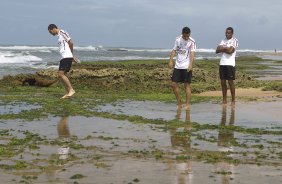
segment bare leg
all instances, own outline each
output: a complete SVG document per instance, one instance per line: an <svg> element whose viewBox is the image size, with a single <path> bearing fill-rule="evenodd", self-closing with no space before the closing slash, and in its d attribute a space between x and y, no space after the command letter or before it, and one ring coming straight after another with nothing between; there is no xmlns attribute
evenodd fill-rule
<svg viewBox="0 0 282 184"><path fill-rule="evenodd" d="M73 89L71 84L69 80L65 74L66 74L65 71L58 71L58 76L60 80L63 84L66 90L67 90L67 94L62 97L62 98L66 98L70 97L75 93L74 89Z"/></svg>
<svg viewBox="0 0 282 184"><path fill-rule="evenodd" d="M178 83L174 82L172 82L172 85L173 91L175 95L177 102L177 109L182 107L181 96L180 98L179 89Z"/></svg>
<svg viewBox="0 0 282 184"><path fill-rule="evenodd" d="M181 110L182 110L181 106L177 106L177 110L176 119L179 120L181 119Z"/></svg>
<svg viewBox="0 0 282 184"><path fill-rule="evenodd" d="M184 83L185 90L186 96L186 98L185 109L188 110L190 109L190 105L191 93L191 88L189 83Z"/></svg>
<svg viewBox="0 0 282 184"><path fill-rule="evenodd" d="M221 84L222 90L223 100L222 104L225 105L227 104L227 89L226 80L221 80Z"/></svg>
<svg viewBox="0 0 282 184"><path fill-rule="evenodd" d="M229 86L230 86L231 98L231 105L234 106L235 104L235 86L233 80L228 80Z"/></svg>

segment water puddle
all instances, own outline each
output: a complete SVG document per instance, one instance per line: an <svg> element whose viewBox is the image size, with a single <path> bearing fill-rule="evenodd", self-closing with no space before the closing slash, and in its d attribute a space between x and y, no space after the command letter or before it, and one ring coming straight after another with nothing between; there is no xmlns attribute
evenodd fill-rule
<svg viewBox="0 0 282 184"><path fill-rule="evenodd" d="M217 104L208 102L193 104L191 106L191 110L186 112L185 110L177 111L174 104L164 103L160 102L144 101L122 101L111 104L107 104L103 106L99 106L97 110L111 113L116 114L123 114L131 116L141 116L145 118L152 119L160 119L167 120L180 119L185 120L188 116L190 119L190 121L196 122L202 124L212 124L217 125L221 124L223 120L228 122L231 121L236 126L240 126L249 128L282 129L282 116L281 112L282 106L282 101L264 102L237 102L236 107L233 109L230 107L223 108L220 104Z"/></svg>
<svg viewBox="0 0 282 184"><path fill-rule="evenodd" d="M40 105L36 105L28 104L24 102L18 102L10 103L0 102L0 115L9 114L17 114L23 111L27 111L40 108L41 107Z"/></svg>
<svg viewBox="0 0 282 184"><path fill-rule="evenodd" d="M240 104L233 110L229 108L223 109L217 104L204 103L192 105L191 111L173 111L173 105L156 102L136 102L130 101L131 109L125 101L111 106L120 109L116 112L123 113L127 112L121 107L126 107L133 116L139 107L142 113L137 114L146 116L147 108L153 112L146 117L173 119L180 119L180 124L174 128L166 129L166 124L161 125L145 124L135 124L127 121L108 119L97 117L53 117L43 120L28 121L14 120L6 120L1 122L0 139L0 171L1 182L8 183L162 183L166 184L175 183L183 184L194 183L243 183L247 181L251 183L281 183L282 179L281 146L281 135L255 135L227 129L203 130L194 130L190 121L197 117L216 124L220 124L224 127L234 126L237 122L239 107L244 111ZM99 108L109 108L109 104ZM261 127L267 127L261 123L257 125ZM242 164L235 164L234 159ZM207 114L211 111L210 118Z"/></svg>
<svg viewBox="0 0 282 184"><path fill-rule="evenodd" d="M282 67L280 63L276 63L275 61L269 61L260 63L261 65L265 65L271 68L267 69L261 70L248 70L250 71L255 73L255 74L260 77L256 77L257 80L282 80L282 78L281 71ZM277 57L270 56L270 57L265 56L264 60L265 59L277 60L281 60L282 58L281 56Z"/></svg>

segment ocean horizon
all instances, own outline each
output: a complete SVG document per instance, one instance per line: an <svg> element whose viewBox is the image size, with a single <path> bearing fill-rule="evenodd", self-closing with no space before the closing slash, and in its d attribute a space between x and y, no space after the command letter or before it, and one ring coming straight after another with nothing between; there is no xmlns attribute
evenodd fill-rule
<svg viewBox="0 0 282 184"><path fill-rule="evenodd" d="M57 46L37 45L0 45L0 78L6 75L14 75L22 73L33 73L39 70L46 69L57 68L60 57ZM110 61L133 60L160 60L169 59L171 48L153 48L131 47L118 47L96 46L89 45L87 46L75 46L74 51L75 55L82 61ZM215 49L200 48L196 50L195 60L202 60L219 59L220 55L215 53ZM240 50L240 48L237 52L237 56L248 55L258 55L262 53L266 53L275 52L272 50L262 50L246 49Z"/></svg>

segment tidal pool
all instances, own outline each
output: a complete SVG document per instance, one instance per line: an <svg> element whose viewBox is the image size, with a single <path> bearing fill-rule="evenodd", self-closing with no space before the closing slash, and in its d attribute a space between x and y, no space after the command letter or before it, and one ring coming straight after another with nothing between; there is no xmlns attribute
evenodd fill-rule
<svg viewBox="0 0 282 184"><path fill-rule="evenodd" d="M216 125L223 124L232 124L236 126L239 126L251 128L277 129L282 130L282 115L281 111L282 107L282 101L264 102L237 102L235 108L231 108L230 106L224 107L218 103L207 102L192 104L190 111L181 110L177 110L175 104L147 101L123 101L112 104L107 104L103 106L99 106L97 110L111 113L116 114L123 114L131 116L141 116L145 118L152 119L160 119L167 120L180 119L185 120L188 116L191 121L196 122L202 124L212 124Z"/></svg>
<svg viewBox="0 0 282 184"><path fill-rule="evenodd" d="M7 114L17 114L21 112L22 111L27 111L40 108L42 106L38 105L28 104L24 102L18 102L10 103L0 102L0 115Z"/></svg>
<svg viewBox="0 0 282 184"><path fill-rule="evenodd" d="M281 130L279 108L279 104L274 102L267 102L264 106L266 107L264 113L272 113L261 121L259 117L251 117L257 113L262 112L258 104L263 104L263 102L238 103L235 109L228 107L226 109L217 104L207 103L193 104L190 111L175 111L175 105L158 102L144 102L124 101L113 104L109 104L99 107L99 111L104 111L118 114L137 115L152 119L163 119L167 120L178 119L180 123L176 128L167 128L167 122L158 125L146 123L133 123L128 121L109 119L98 117L83 117L79 116L61 117L51 117L47 119L30 121L18 120L1 120L0 125L0 171L1 183L89 183L149 183L179 184L202 183L228 184L237 183L252 183L257 184L272 183L277 184L282 182L282 159L281 135L264 134L260 135L250 134L227 129L205 129L197 130L192 128L191 121L203 124L212 124L226 126L243 125L247 127L257 127L272 130Z"/></svg>

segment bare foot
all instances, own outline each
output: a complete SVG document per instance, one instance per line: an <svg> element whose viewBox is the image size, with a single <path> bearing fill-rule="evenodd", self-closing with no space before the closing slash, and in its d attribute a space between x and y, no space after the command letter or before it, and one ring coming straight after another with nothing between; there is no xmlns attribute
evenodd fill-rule
<svg viewBox="0 0 282 184"><path fill-rule="evenodd" d="M75 93L75 92L72 88L67 95L66 96L66 97L70 97L74 95Z"/></svg>
<svg viewBox="0 0 282 184"><path fill-rule="evenodd" d="M185 108L185 110L190 110L190 104L183 104L183 108Z"/></svg>
<svg viewBox="0 0 282 184"><path fill-rule="evenodd" d="M177 106L177 110L183 109L182 108L182 104L178 104Z"/></svg>
<svg viewBox="0 0 282 184"><path fill-rule="evenodd" d="M227 104L227 101L223 101L222 104L224 106L228 105Z"/></svg>
<svg viewBox="0 0 282 184"><path fill-rule="evenodd" d="M231 104L232 107L235 107L235 101L232 101Z"/></svg>
<svg viewBox="0 0 282 184"><path fill-rule="evenodd" d="M66 94L67 95L62 96L61 99L65 99L70 97Z"/></svg>

